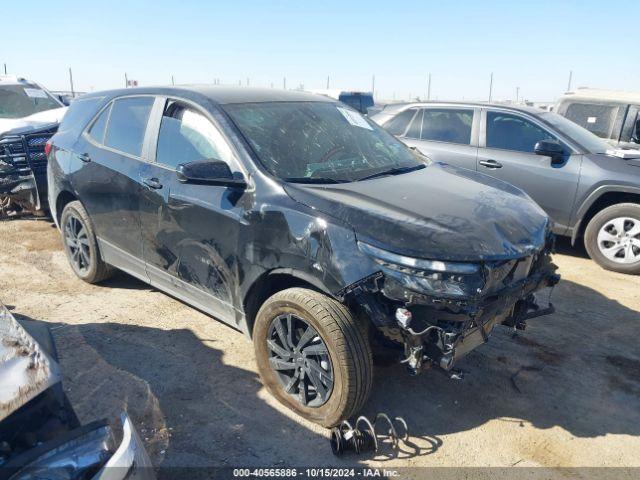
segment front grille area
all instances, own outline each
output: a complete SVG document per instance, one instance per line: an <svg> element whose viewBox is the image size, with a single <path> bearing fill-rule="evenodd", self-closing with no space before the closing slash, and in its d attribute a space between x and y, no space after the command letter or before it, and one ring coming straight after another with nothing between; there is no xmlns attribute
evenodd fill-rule
<svg viewBox="0 0 640 480"><path fill-rule="evenodd" d="M54 128L49 130L31 134L25 135L24 140L27 150L27 158L31 168L36 175L46 173L47 165L47 159L44 151L46 142L52 137L55 132Z"/></svg>
<svg viewBox="0 0 640 480"><path fill-rule="evenodd" d="M14 172L20 175L28 174L30 169L26 156L26 152L23 138L20 136L14 136L10 137L6 137L0 141L0 162L4 165L3 172L10 173Z"/></svg>

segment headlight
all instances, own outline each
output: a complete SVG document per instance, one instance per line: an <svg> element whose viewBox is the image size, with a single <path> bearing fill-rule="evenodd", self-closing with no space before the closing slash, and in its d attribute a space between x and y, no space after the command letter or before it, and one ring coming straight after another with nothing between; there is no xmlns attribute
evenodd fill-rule
<svg viewBox="0 0 640 480"><path fill-rule="evenodd" d="M15 480L37 479L68 480L83 478L89 478L103 466L111 456L115 448L115 443L110 427L103 425L97 428L94 423L87 432L87 427L80 428L75 437L58 446L43 453L30 463L22 468L11 478Z"/></svg>
<svg viewBox="0 0 640 480"><path fill-rule="evenodd" d="M480 266L473 263L462 263L412 258L384 250L362 242L357 242L360 250L370 256L383 268L384 272L410 290L446 296L459 297L473 296L481 292L484 285L484 280Z"/></svg>

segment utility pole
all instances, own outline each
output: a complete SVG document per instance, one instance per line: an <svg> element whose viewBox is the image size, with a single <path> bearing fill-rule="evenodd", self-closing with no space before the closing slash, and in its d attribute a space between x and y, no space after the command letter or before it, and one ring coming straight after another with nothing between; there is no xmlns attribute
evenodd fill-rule
<svg viewBox="0 0 640 480"><path fill-rule="evenodd" d="M286 77L283 77L283 89L286 90Z"/></svg>
<svg viewBox="0 0 640 480"><path fill-rule="evenodd" d="M493 78L493 72L491 72L490 77L489 95L488 101L491 102L492 98L492 94Z"/></svg>
<svg viewBox="0 0 640 480"><path fill-rule="evenodd" d="M128 86L128 79L126 71L124 75L125 77L125 88L129 87Z"/></svg>
<svg viewBox="0 0 640 480"><path fill-rule="evenodd" d="M4 73L6 76L7 72L7 65L8 64L4 63Z"/></svg>
<svg viewBox="0 0 640 480"><path fill-rule="evenodd" d="M567 91L571 91L572 77L572 70L570 70L569 75L567 90Z"/></svg>
<svg viewBox="0 0 640 480"><path fill-rule="evenodd" d="M73 80L72 71L70 67L69 68L69 79L70 83L71 97L73 98L75 97L74 90Z"/></svg>
<svg viewBox="0 0 640 480"><path fill-rule="evenodd" d="M427 100L430 100L431 90L431 73L429 73L428 75L428 79L427 96Z"/></svg>
<svg viewBox="0 0 640 480"><path fill-rule="evenodd" d="M372 77L372 97L375 97L375 73Z"/></svg>
<svg viewBox="0 0 640 480"><path fill-rule="evenodd" d="M175 85L174 77L175 76L171 75L171 81L172 85Z"/></svg>
<svg viewBox="0 0 640 480"><path fill-rule="evenodd" d="M327 91L330 87L330 78L331 77L327 76L326 87Z"/></svg>

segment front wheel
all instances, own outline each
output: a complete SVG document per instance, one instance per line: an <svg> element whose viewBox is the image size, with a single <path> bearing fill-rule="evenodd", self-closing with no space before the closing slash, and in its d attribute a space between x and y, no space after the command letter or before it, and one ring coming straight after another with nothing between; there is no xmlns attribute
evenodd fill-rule
<svg viewBox="0 0 640 480"><path fill-rule="evenodd" d="M372 358L370 345L353 317L346 307L337 301L318 292L301 288L292 288L277 293L266 301L257 314L253 335L258 367L262 381L271 394L282 403L306 419L327 427L333 426L357 413L368 398L372 382Z"/></svg>
<svg viewBox="0 0 640 480"><path fill-rule="evenodd" d="M584 242L589 256L601 266L606 269L622 273L633 274L640 274L640 204L624 203L607 207L595 215L586 227Z"/></svg>

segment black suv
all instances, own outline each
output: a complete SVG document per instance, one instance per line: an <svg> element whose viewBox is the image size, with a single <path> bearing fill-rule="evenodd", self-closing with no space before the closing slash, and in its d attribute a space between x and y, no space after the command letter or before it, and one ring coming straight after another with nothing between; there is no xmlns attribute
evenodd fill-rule
<svg viewBox="0 0 640 480"><path fill-rule="evenodd" d="M79 278L92 283L106 279L117 267L252 336L262 381L277 399L310 420L329 426L355 414L366 400L372 384L372 353L391 348L403 352L402 360L413 373L431 366L451 372L455 361L486 340L496 323L523 328L525 319L551 312L552 306L537 304L534 292L558 281L549 255L553 240L548 216L524 193L508 184L468 170L431 163L353 109L325 97L298 92L202 87L132 89L95 93L74 102L48 148L50 205L72 267Z"/></svg>

